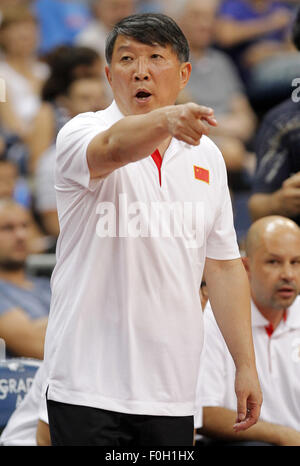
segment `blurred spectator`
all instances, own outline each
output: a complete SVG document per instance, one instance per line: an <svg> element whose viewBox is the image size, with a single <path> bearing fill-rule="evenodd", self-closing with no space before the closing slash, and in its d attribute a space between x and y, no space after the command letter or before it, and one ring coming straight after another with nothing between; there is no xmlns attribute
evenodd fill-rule
<svg viewBox="0 0 300 466"><path fill-rule="evenodd" d="M87 47L65 46L61 46L54 50L48 55L47 59L50 69L50 74L42 89L41 94L43 102L33 122L32 127L27 139L30 150L30 157L29 166L31 173L35 173L36 166L40 156L46 150L55 142L56 136L61 127L67 122L68 116L64 107L60 102L60 97L65 94L67 88L72 80L77 77L85 77L94 76L102 79L104 68L101 59L96 51Z"/></svg>
<svg viewBox="0 0 300 466"><path fill-rule="evenodd" d="M15 134L7 130L0 124L0 160L8 160L12 162L17 166L19 174L23 176L27 174L28 170L28 162L29 154L27 145Z"/></svg>
<svg viewBox="0 0 300 466"><path fill-rule="evenodd" d="M76 42L77 44L94 48L99 53L103 60L105 60L105 43L107 35L113 26L121 19L135 12L136 0L93 0L92 5L93 19L81 33L77 35Z"/></svg>
<svg viewBox="0 0 300 466"><path fill-rule="evenodd" d="M235 373L234 364L208 304L204 312L205 332L204 350L199 379L205 381L199 388L198 395L203 407L203 426L199 432L215 441L217 445L256 445L265 444L269 445L300 446L300 409L299 405L300 389L299 381L300 369L300 229L292 220L272 215L259 220L250 227L246 242L246 255L244 262L249 278L252 298L252 325L257 369L263 394L263 400L260 418L256 425L245 431L237 433L233 428L236 421L236 400L234 382ZM202 421L196 419L196 428Z"/></svg>
<svg viewBox="0 0 300 466"><path fill-rule="evenodd" d="M59 230L56 202L56 196L54 186L54 168L55 154L56 148L54 143L41 156L37 165L36 175L35 179L36 209L40 215L42 224L46 233L58 238ZM60 103L61 107L64 111L66 119L70 119L80 113L89 112L94 112L103 109L107 106L107 101L104 88L103 80L96 77L82 77L70 81L60 96Z"/></svg>
<svg viewBox="0 0 300 466"><path fill-rule="evenodd" d="M300 150L300 101L296 90L288 99L268 112L259 129L256 144L256 153L257 161L255 174L253 178L253 192L249 200L249 208L251 215L254 220L264 216L274 214L283 215L292 218L300 225L300 160L299 156ZM295 45L300 52L300 8L293 24L292 37Z"/></svg>
<svg viewBox="0 0 300 466"><path fill-rule="evenodd" d="M190 80L180 97L180 102L192 101L213 108L219 125L210 132L210 137L215 141L222 151L227 167L229 171L240 171L249 163L251 157L246 149L246 145L251 139L255 128L256 118L247 98L243 84L234 65L226 54L212 47L215 30L216 14L219 2L218 0L186 0L181 2L181 6L178 12L179 22L189 42L191 53L192 72Z"/></svg>
<svg viewBox="0 0 300 466"><path fill-rule="evenodd" d="M269 0L265 1L257 0L223 0L219 13L218 26L216 30L217 43L232 56L238 66L246 84L249 96L258 111L262 112L275 102L281 101L289 95L292 78L300 72L300 60L290 42L289 33L295 6L291 6L284 2Z"/></svg>
<svg viewBox="0 0 300 466"><path fill-rule="evenodd" d="M48 75L48 66L38 60L36 51L38 43L38 26L35 18L29 9L19 6L16 8L8 8L1 11L2 17L0 27L0 42L3 53L3 57L0 62L0 77L5 79L6 87L6 94L7 101L0 104L0 115L4 128L16 134L25 140L32 121L39 109L40 105L40 93L41 87Z"/></svg>
<svg viewBox="0 0 300 466"><path fill-rule="evenodd" d="M10 199L26 209L28 209L28 214L30 217L30 253L39 253L47 251L51 247L52 239L44 235L37 224L32 211L32 193L26 178L19 176L17 167L15 163L9 160L3 159L0 158L0 202L4 199Z"/></svg>
<svg viewBox="0 0 300 466"><path fill-rule="evenodd" d="M42 386L44 374L44 366L42 364L36 373L29 391L13 413L8 422L0 437L0 446L50 446L51 444L48 422L48 416L46 402L46 397L42 395Z"/></svg>
<svg viewBox="0 0 300 466"><path fill-rule="evenodd" d="M39 54L43 55L47 54L59 45L72 45L79 32L86 27L91 18L90 7L85 2L77 0L33 0L33 9L39 22L40 28Z"/></svg>
<svg viewBox="0 0 300 466"><path fill-rule="evenodd" d="M30 244L32 232L30 213L24 208L11 199L0 199L0 337L6 341L7 356L19 356L43 359L43 352L44 340L50 304L50 284L47 278L29 276L26 272L26 260L30 252Z"/></svg>
<svg viewBox="0 0 300 466"><path fill-rule="evenodd" d="M31 191L27 182L25 178L18 176L18 169L15 163L9 160L1 159L0 157L0 199L7 197L13 198L17 202L25 207L30 208L32 199L31 198Z"/></svg>
<svg viewBox="0 0 300 466"><path fill-rule="evenodd" d="M164 13L163 8L162 2L158 0L136 0L137 8L137 12L140 13Z"/></svg>

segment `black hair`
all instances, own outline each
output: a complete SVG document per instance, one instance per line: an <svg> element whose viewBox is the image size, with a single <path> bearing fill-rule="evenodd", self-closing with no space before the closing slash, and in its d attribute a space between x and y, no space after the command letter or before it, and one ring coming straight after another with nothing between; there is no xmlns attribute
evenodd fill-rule
<svg viewBox="0 0 300 466"><path fill-rule="evenodd" d="M182 31L175 21L167 15L152 13L146 13L142 14L135 14L124 18L115 25L107 37L106 44L105 54L108 65L111 63L114 47L116 40L119 35L130 37L142 43L149 45L158 44L162 46L171 45L180 62L187 62L189 59L189 47L188 42Z"/></svg>
<svg viewBox="0 0 300 466"><path fill-rule="evenodd" d="M300 7L299 7L296 13L296 15L293 23L292 32L292 40L298 51L299 50L300 52Z"/></svg>
<svg viewBox="0 0 300 466"><path fill-rule="evenodd" d="M41 94L43 101L53 101L57 96L65 94L73 80L79 77L85 77L88 73L84 71L84 67L92 66L97 60L101 60L100 56L94 49L84 46L62 45L64 46L59 46L52 51L45 58L46 63L50 66L50 74L43 86ZM81 76L80 75L81 68L82 69Z"/></svg>

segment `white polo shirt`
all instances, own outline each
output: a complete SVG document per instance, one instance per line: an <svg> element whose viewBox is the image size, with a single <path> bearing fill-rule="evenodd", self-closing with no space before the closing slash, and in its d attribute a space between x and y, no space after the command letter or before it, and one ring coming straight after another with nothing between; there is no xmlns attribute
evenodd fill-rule
<svg viewBox="0 0 300 466"><path fill-rule="evenodd" d="M173 139L163 158L160 173L152 155L118 169L102 180L91 180L86 158L86 148L95 135L108 128L123 117L115 102L107 109L94 113L81 114L67 123L58 135L56 168L55 172L58 212L61 231L57 246L57 263L51 281L53 293L45 347L45 358L48 368L48 399L127 413L179 416L193 415L195 411L195 398L203 329L199 289L206 256L217 259L233 259L239 257L225 167L221 153L210 139L203 136L199 147L192 147Z"/></svg>
<svg viewBox="0 0 300 466"><path fill-rule="evenodd" d="M252 327L257 369L263 395L263 401L260 418L265 421L286 426L300 430L300 320L300 297L297 297L291 307L287 309L286 318L282 320L273 333L268 332L269 323L252 303ZM236 411L237 404L234 387L235 377L235 367L231 356L216 322L211 307L207 305L204 312L204 320L205 334L197 394L198 402L204 406L220 406ZM200 416L196 420L196 426L201 428L202 420Z"/></svg>

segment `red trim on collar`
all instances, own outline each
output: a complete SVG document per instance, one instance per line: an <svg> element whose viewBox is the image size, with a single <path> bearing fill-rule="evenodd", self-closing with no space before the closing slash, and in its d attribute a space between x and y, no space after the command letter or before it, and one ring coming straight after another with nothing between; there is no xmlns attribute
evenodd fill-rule
<svg viewBox="0 0 300 466"><path fill-rule="evenodd" d="M272 323L270 322L269 324L265 326L265 329L268 336L271 337L274 331L274 329ZM287 319L287 311L285 308L282 319L285 323Z"/></svg>
<svg viewBox="0 0 300 466"><path fill-rule="evenodd" d="M156 149L154 153L151 154L151 156L153 159L158 169L159 175L159 181L161 187L161 172L162 158L160 153L158 149Z"/></svg>

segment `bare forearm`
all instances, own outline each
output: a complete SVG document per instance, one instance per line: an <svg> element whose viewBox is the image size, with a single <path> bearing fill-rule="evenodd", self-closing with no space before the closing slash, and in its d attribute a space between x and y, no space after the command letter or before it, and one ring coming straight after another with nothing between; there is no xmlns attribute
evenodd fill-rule
<svg viewBox="0 0 300 466"><path fill-rule="evenodd" d="M90 171L92 177L101 177L106 176L112 171L129 163L137 161L148 156L157 148L163 153L166 149L172 137L192 145L198 145L203 134L208 134L208 127L204 124L202 120L206 120L208 124L216 126L216 120L214 119L212 110L192 103L180 105L174 105L163 107L141 115L131 115L123 118L107 130L98 134L90 143L87 150L87 158Z"/></svg>
<svg viewBox="0 0 300 466"><path fill-rule="evenodd" d="M278 215L289 216L298 215L300 212L300 202L297 198L293 199L285 196L283 190L281 189L272 193L257 193L252 195L249 201L249 208L250 214L253 220L256 220L262 217L275 214Z"/></svg>
<svg viewBox="0 0 300 466"><path fill-rule="evenodd" d="M288 427L260 420L248 430L240 432L234 432L232 428L236 415L235 411L221 407L203 407L203 426L200 430L201 434L211 437L216 437L228 440L239 441L257 441L275 444L277 445L298 444L300 437L300 433Z"/></svg>
<svg viewBox="0 0 300 466"><path fill-rule="evenodd" d="M241 365L254 366L254 352L252 339L250 305L250 292L248 279L243 265L240 259L229 261L215 261L207 258L206 263L206 280L210 302L218 325L223 335L227 345L237 368Z"/></svg>
<svg viewBox="0 0 300 466"><path fill-rule="evenodd" d="M107 154L102 159L107 159L120 164L125 164L139 160L149 155L169 136L163 113L160 109L141 115L136 115L128 116L122 119L106 131L95 138L91 145L90 150L95 148L96 152L101 144L103 152Z"/></svg>
<svg viewBox="0 0 300 466"><path fill-rule="evenodd" d="M256 369L251 324L250 291L248 278L241 259L219 261L206 259L205 274L209 297L215 317L235 364L236 369L235 382L235 391L237 399L237 406L236 421L233 426L234 431L239 431L247 429L257 422L259 417L262 400L262 396Z"/></svg>
<svg viewBox="0 0 300 466"><path fill-rule="evenodd" d="M34 320L30 319L26 313L26 312L19 308L15 308L1 316L0 321L0 333L6 342L7 348L18 356L29 357L40 359L43 359L44 347L44 341L48 319L47 317Z"/></svg>
<svg viewBox="0 0 300 466"><path fill-rule="evenodd" d="M219 28L216 28L217 33L217 37L220 43L224 46L232 46L244 41L258 37L262 34L266 32L267 27L265 19L261 20L254 20L247 21L243 21L241 25L238 21L230 20L219 20L218 22Z"/></svg>

